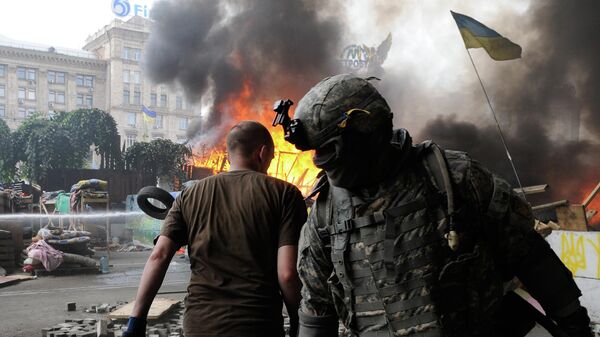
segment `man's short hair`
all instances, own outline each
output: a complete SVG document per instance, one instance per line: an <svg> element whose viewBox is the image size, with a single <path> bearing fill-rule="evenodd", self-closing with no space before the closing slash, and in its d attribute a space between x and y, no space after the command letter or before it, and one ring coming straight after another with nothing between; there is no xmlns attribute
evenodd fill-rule
<svg viewBox="0 0 600 337"><path fill-rule="evenodd" d="M227 151L230 153L236 153L246 157L250 156L255 151L260 149L264 145L269 146L273 148L274 146L273 140L267 128L258 122L254 121L242 121L231 128L226 140Z"/></svg>

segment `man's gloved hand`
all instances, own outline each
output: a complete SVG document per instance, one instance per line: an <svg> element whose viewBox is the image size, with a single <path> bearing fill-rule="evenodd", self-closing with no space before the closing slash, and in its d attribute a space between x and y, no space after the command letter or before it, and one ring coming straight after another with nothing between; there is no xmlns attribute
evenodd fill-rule
<svg viewBox="0 0 600 337"><path fill-rule="evenodd" d="M555 320L560 329L564 331L569 337L593 337L593 333L590 326L590 320L587 311L584 307L579 307L576 311L569 315L564 317L555 317Z"/></svg>
<svg viewBox="0 0 600 337"><path fill-rule="evenodd" d="M123 334L122 336L125 337L145 337L146 335L146 319L144 318L130 317L129 318L127 329Z"/></svg>
<svg viewBox="0 0 600 337"><path fill-rule="evenodd" d="M290 322L289 337L297 337L298 335L298 324L299 324L297 315L293 316L290 316Z"/></svg>

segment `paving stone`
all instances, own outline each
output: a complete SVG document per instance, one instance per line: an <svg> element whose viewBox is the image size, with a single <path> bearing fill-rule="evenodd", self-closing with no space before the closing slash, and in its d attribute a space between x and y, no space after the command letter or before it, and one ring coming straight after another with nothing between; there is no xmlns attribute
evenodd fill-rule
<svg viewBox="0 0 600 337"><path fill-rule="evenodd" d="M68 302L67 305L67 311L71 312L72 311L76 311L76 302Z"/></svg>

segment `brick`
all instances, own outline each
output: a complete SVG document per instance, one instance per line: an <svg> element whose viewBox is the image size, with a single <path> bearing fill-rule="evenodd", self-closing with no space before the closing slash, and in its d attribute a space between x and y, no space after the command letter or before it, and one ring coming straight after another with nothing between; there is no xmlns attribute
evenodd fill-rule
<svg viewBox="0 0 600 337"><path fill-rule="evenodd" d="M67 305L67 311L72 312L72 311L76 311L76 303L74 302L68 302Z"/></svg>

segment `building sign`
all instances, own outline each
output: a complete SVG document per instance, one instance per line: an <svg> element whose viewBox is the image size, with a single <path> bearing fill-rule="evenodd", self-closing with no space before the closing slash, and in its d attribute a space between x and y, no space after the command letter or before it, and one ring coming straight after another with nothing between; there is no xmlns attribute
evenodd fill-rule
<svg viewBox="0 0 600 337"><path fill-rule="evenodd" d="M140 1L119 0L111 0L111 6L112 12L117 16L123 18L130 16L139 16L147 18L149 17L150 9L149 11L148 5L138 2Z"/></svg>
<svg viewBox="0 0 600 337"><path fill-rule="evenodd" d="M384 70L381 67L386 58L391 47L392 39L391 34L388 34L387 38L377 47L369 47L364 44L352 44L345 47L340 55L340 61L344 70L355 73L380 73Z"/></svg>

